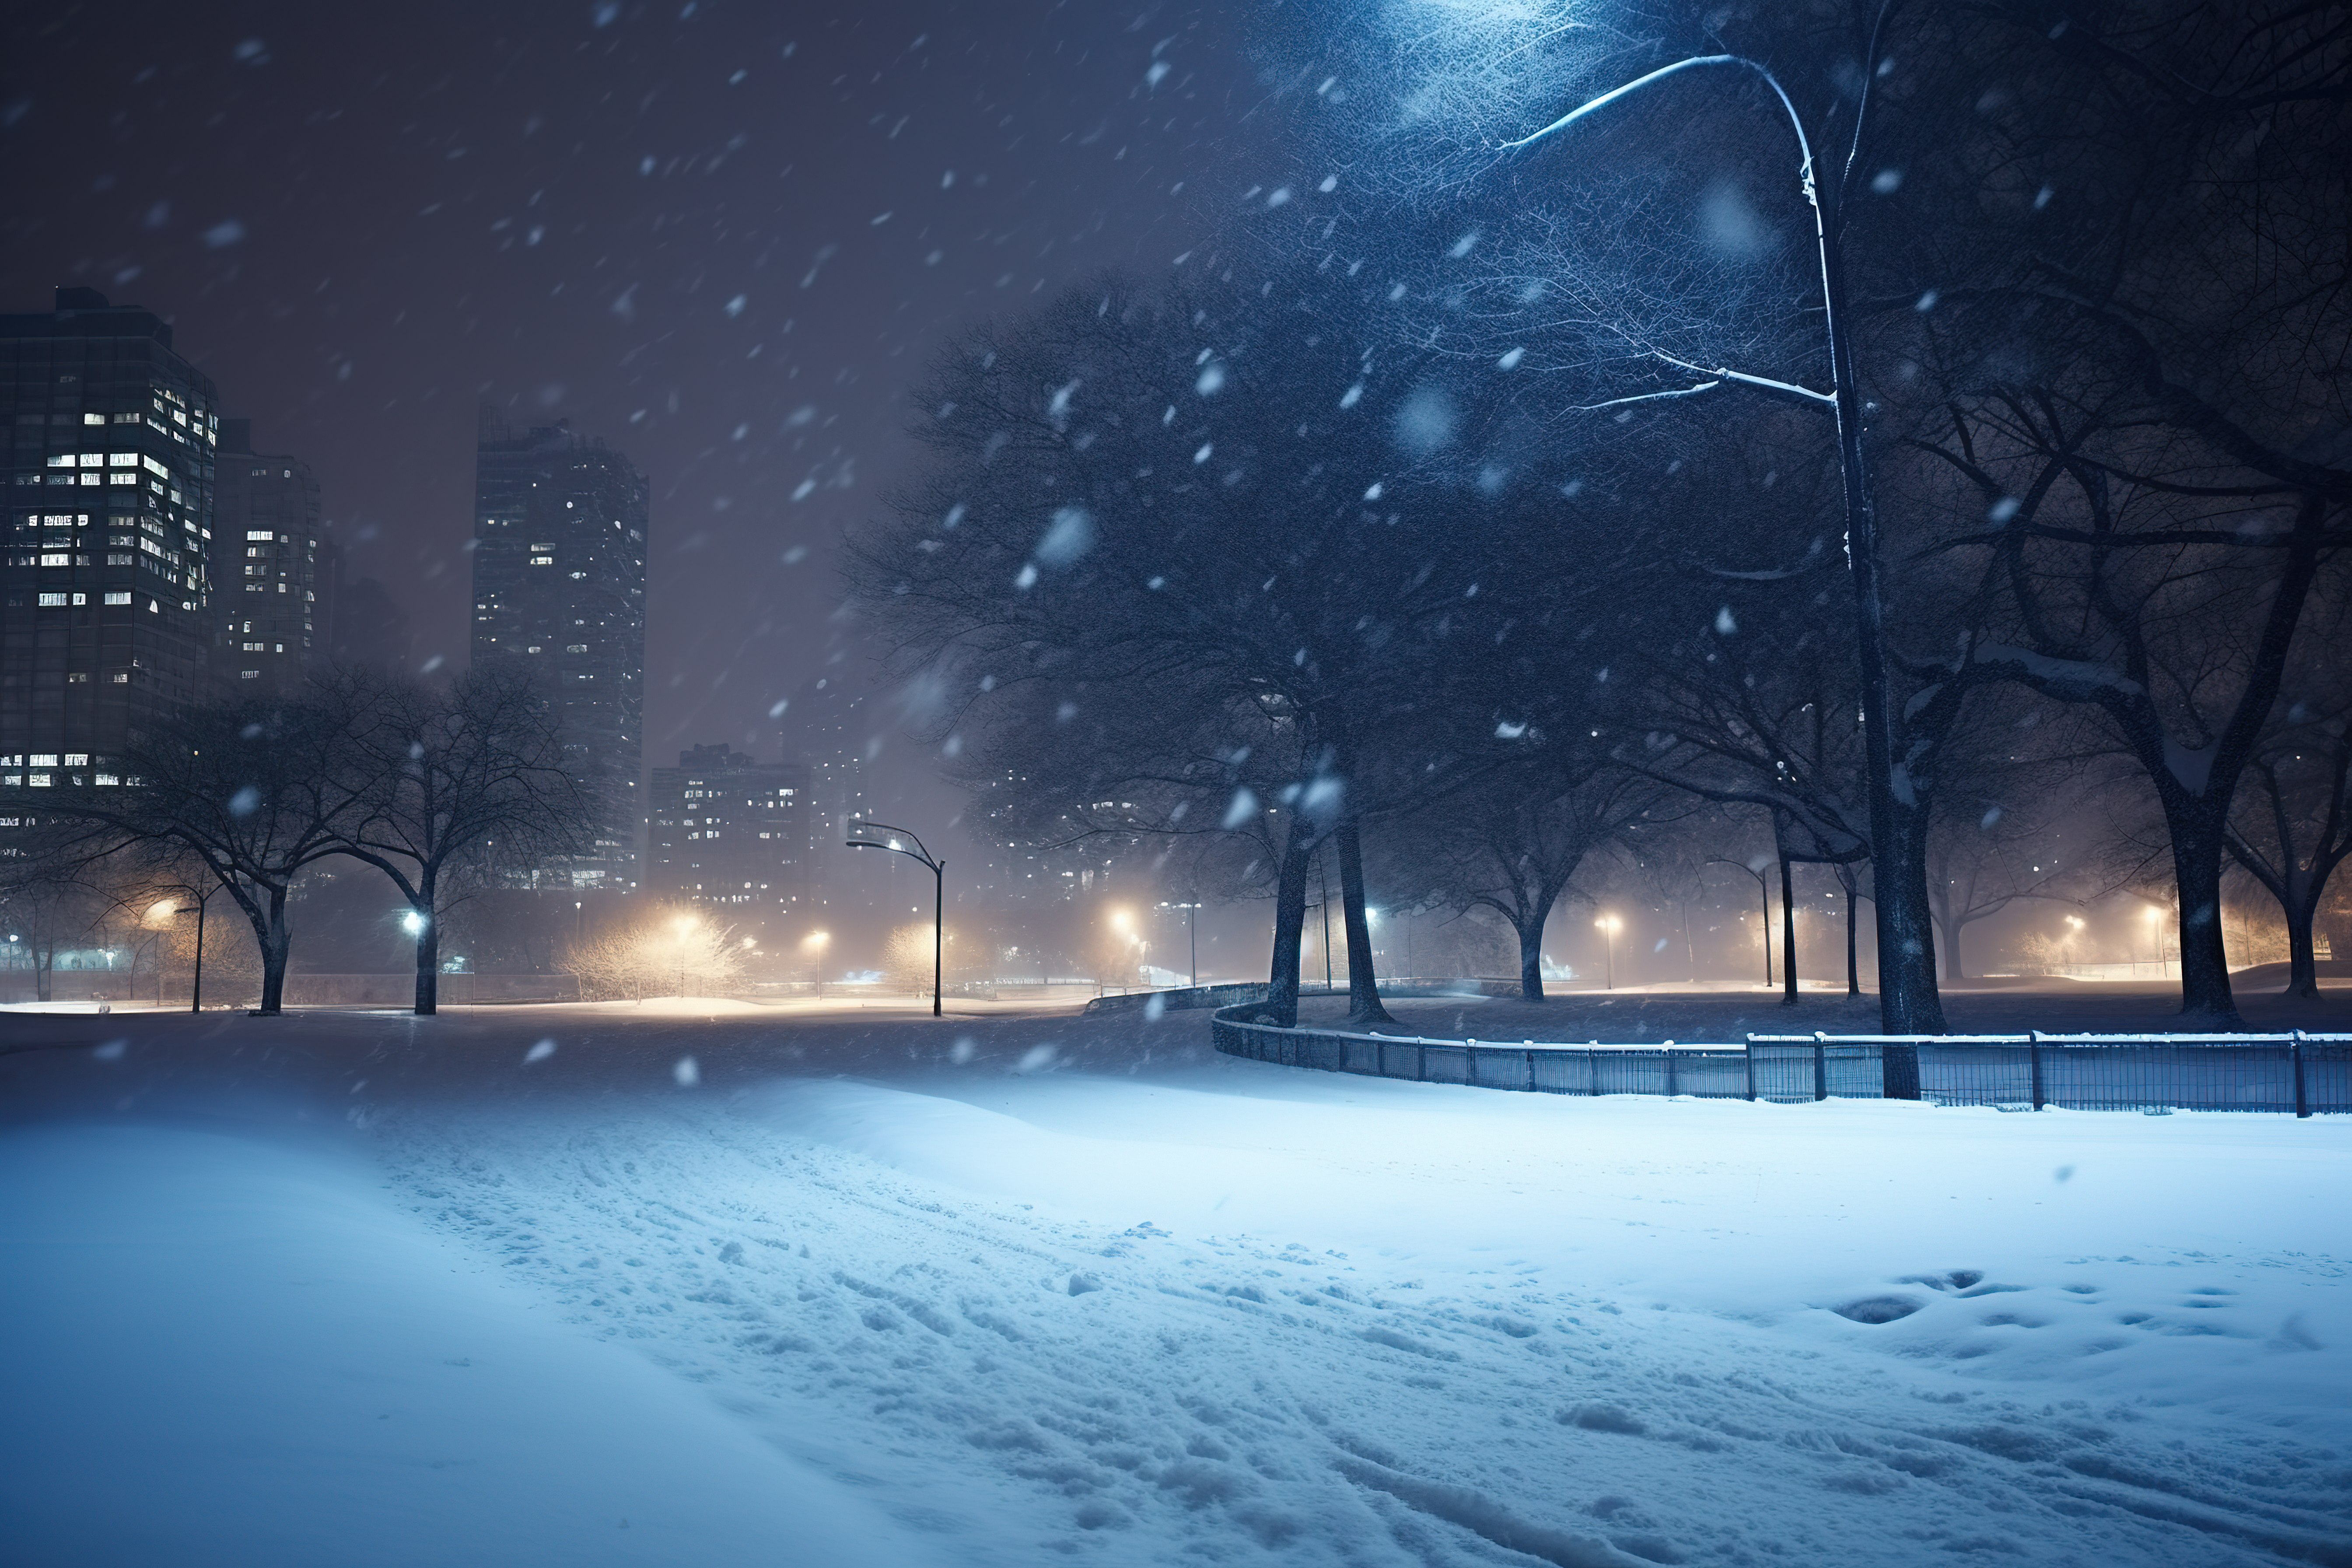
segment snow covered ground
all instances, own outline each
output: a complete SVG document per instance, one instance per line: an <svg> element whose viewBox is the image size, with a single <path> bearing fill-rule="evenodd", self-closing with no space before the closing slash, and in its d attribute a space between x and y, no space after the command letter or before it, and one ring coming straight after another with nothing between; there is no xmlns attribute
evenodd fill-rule
<svg viewBox="0 0 2352 1568"><path fill-rule="evenodd" d="M0 1059L0 1561L14 1563L1904 1563L1964 1559L2083 1564L2352 1563L2351 1122L2260 1116L2027 1114L1858 1102L1795 1105L1535 1097L1309 1074L1210 1056L1204 1019L601 1017L551 1007L467 1017L58 1021L59 1038L128 1040Z"/></svg>

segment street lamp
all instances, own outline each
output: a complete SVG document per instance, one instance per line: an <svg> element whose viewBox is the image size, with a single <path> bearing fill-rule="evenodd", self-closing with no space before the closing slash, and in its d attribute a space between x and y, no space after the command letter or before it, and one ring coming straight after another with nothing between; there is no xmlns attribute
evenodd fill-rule
<svg viewBox="0 0 2352 1568"><path fill-rule="evenodd" d="M220 890L223 884L216 879L212 888L200 895L194 905L173 908L173 914L196 913L197 921L193 965L191 1006L189 1011L196 1013L201 1011L201 988L205 913L210 898Z"/></svg>
<svg viewBox="0 0 2352 1568"><path fill-rule="evenodd" d="M907 856L929 869L935 877L934 972L933 1016L942 1016L941 986L943 943L943 883L944 861L931 855L918 836L909 831L877 822L852 823L846 843L848 847L873 847ZM878 838L872 835L887 835Z"/></svg>
<svg viewBox="0 0 2352 1568"><path fill-rule="evenodd" d="M2148 926L2154 962L2161 968L2163 963L2160 924L2164 911L2158 907L2150 904L2144 911L2144 917Z"/></svg>
<svg viewBox="0 0 2352 1568"><path fill-rule="evenodd" d="M1162 902L1160 907L1165 909L1175 909L1186 911L1191 956L1189 976L1189 984L1194 988L1198 987L1196 917L1198 910L1202 906L1197 902Z"/></svg>
<svg viewBox="0 0 2352 1568"><path fill-rule="evenodd" d="M1613 990L1613 938L1622 928L1622 921L1613 914L1604 914L1594 921L1595 927L1603 931L1606 955L1606 974L1605 988Z"/></svg>
<svg viewBox="0 0 2352 1568"><path fill-rule="evenodd" d="M1878 576L1875 518L1863 445L1863 405L1845 320L1846 289L1840 247L1843 197L1860 165L1857 159L1833 174L1825 207L1809 138L1787 92L1763 63L1738 55L1720 54L1687 58L1656 69L1589 100L1530 134L1502 144L1505 150L1526 148L1651 86L1686 70L1724 68L1751 73L1769 89L1790 125L1798 144L1800 188L1814 216L1822 302L1822 320L1830 358L1831 391L1825 392L1721 367L1706 368L1658 353L1655 357L1704 379L1682 390L1611 400L1605 406L1700 395L1729 383L1825 410L1832 415L1843 490L1846 552L1856 608L1856 652L1867 766L1867 792L1874 860L1893 866L1897 808L1893 791L1892 701L1885 651L1884 612ZM1935 997L1932 945L1924 932L1902 929L1910 914L1900 899L1875 900L1883 1025L1888 1034L1940 1033L1944 1026ZM1878 62L1875 37L1864 67L1865 95ZM1867 97L1855 110L1857 123L1868 109ZM1880 887L1896 884L1891 874Z"/></svg>

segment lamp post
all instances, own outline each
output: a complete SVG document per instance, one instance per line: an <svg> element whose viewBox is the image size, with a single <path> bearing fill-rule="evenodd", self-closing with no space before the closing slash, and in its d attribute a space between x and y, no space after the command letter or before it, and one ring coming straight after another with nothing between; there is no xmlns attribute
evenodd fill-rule
<svg viewBox="0 0 2352 1568"><path fill-rule="evenodd" d="M1685 389L1613 400L1603 406L1700 395L1729 383L1815 407L1832 414L1843 491L1846 552L1856 611L1856 656L1868 776L1866 783L1874 862L1890 868L1903 863L1895 851L1898 808L1893 791L1893 706L1885 648L1883 598L1878 575L1875 516L1863 447L1864 408L1845 318L1846 289L1841 244L1845 188L1858 176L1856 156L1832 173L1825 205L1808 134L1787 92L1763 63L1737 54L1694 56L1660 68L1589 100L1530 134L1503 144L1504 150L1524 149L1669 78L1688 70L1729 68L1760 79L1786 116L1797 142L1800 190L1813 215L1822 299L1822 323L1830 361L1831 390L1826 392L1721 367L1705 368L1661 353L1657 357L1702 379ZM1883 896L1896 878L1883 877L1876 909L1883 1027L1894 1034L1943 1033L1940 1002L1936 999L1931 932L1903 929L1916 915L1904 898ZM1880 53L1874 34L1864 67L1864 97L1855 110L1855 153Z"/></svg>
<svg viewBox="0 0 2352 1568"><path fill-rule="evenodd" d="M1606 958L1605 988L1613 991L1613 937L1622 928L1622 920L1613 914L1604 914L1594 921L1595 927L1603 931Z"/></svg>
<svg viewBox="0 0 2352 1568"><path fill-rule="evenodd" d="M1186 911L1190 949L1189 984L1192 987L1198 988L1197 945L1196 917L1198 909L1203 906L1197 902L1163 902L1160 907L1165 909L1175 909Z"/></svg>
<svg viewBox="0 0 2352 1568"><path fill-rule="evenodd" d="M917 835L909 831L877 822L867 821L852 824L846 842L848 847L870 847L898 853L917 861L931 871L935 879L934 966L933 1016L942 1016L941 988L943 945L943 881L944 861L932 856Z"/></svg>
<svg viewBox="0 0 2352 1568"><path fill-rule="evenodd" d="M220 890L221 885L216 879L212 888L198 896L194 905L174 908L174 914L196 913L197 924L193 964L191 1013L198 1013L201 1009L201 988L205 911L210 897Z"/></svg>

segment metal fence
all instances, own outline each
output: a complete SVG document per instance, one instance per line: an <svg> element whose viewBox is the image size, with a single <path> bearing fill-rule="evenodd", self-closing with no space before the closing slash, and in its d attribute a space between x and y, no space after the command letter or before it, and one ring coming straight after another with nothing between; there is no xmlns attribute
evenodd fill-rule
<svg viewBox="0 0 2352 1568"><path fill-rule="evenodd" d="M1213 1016L1213 1047L1224 1054L1294 1067L1501 1089L1580 1095L1639 1094L1792 1102L1836 1098L1887 1098L1890 1086L1916 1081L1916 1098L1935 1103L2023 1109L2247 1110L2296 1114L2352 1112L2352 1035L2343 1034L1906 1037L1748 1036L1742 1045L1574 1046L1431 1039L1252 1024L1234 1006Z"/></svg>

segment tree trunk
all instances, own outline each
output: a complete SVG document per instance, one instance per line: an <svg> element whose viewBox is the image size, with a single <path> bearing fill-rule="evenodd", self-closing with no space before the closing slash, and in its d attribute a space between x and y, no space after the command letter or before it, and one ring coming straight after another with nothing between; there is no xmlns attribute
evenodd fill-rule
<svg viewBox="0 0 2352 1568"><path fill-rule="evenodd" d="M34 955L34 965L37 1002L47 1004L53 999L54 952L43 952L37 949Z"/></svg>
<svg viewBox="0 0 2352 1568"><path fill-rule="evenodd" d="M287 918L287 895L284 888L270 888L267 921L260 945L263 972L259 1016L273 1016L280 1015L286 973L290 947L290 931Z"/></svg>
<svg viewBox="0 0 2352 1568"><path fill-rule="evenodd" d="M1791 861L1784 847L1780 847L1779 856L1783 934L1783 1005L1795 1006L1799 1001L1798 975L1794 921ZM1776 832L1776 848L1780 835Z"/></svg>
<svg viewBox="0 0 2352 1568"><path fill-rule="evenodd" d="M1545 1000L1541 970L1540 946L1545 925L1545 911L1515 924L1519 942L1519 964L1523 1000L1537 1002Z"/></svg>
<svg viewBox="0 0 2352 1568"><path fill-rule="evenodd" d="M1937 922L1944 954L1944 981L1957 983L1967 979L1961 951L1960 938L1963 925L1950 921L1940 921Z"/></svg>
<svg viewBox="0 0 2352 1568"><path fill-rule="evenodd" d="M437 1013L438 922L432 911L433 898L429 880L418 901L425 907L413 910L424 921L415 938L415 1013L423 1016Z"/></svg>
<svg viewBox="0 0 2352 1568"><path fill-rule="evenodd" d="M1297 1026L1306 890L1310 858L1314 846L1313 834L1301 816L1292 816L1281 864L1275 919L1268 998L1255 1017L1280 1027Z"/></svg>
<svg viewBox="0 0 2352 1568"><path fill-rule="evenodd" d="M1935 926L1926 869L1928 814L1924 805L1894 804L1887 816L1892 838L1873 859L1874 889L1882 1033L1890 1036L1928 1036L1948 1033L1936 978ZM1916 1047L1888 1045L1882 1047L1883 1095L1889 1100L1918 1100L1922 1089Z"/></svg>
<svg viewBox="0 0 2352 1568"><path fill-rule="evenodd" d="M2223 1028L2242 1026L2231 988L2220 913L2221 905L2221 868L2223 851L2221 815L2201 799L2168 809L2180 910L2178 937L2181 968L2182 1016Z"/></svg>
<svg viewBox="0 0 2352 1568"><path fill-rule="evenodd" d="M1350 1004L1349 1022L1355 1025L1395 1022L1384 1008L1379 991L1367 912L1358 822L1351 809L1338 827L1337 843L1341 874Z"/></svg>
<svg viewBox="0 0 2352 1568"><path fill-rule="evenodd" d="M2316 966L2315 925L2317 907L2324 884L2316 874L2289 881L2295 896L2281 903L2290 943L2290 973L2284 994L2314 1000L2320 1000Z"/></svg>
<svg viewBox="0 0 2352 1568"><path fill-rule="evenodd" d="M1936 979L1934 919L1927 889L1926 860L1928 814L1924 804L1907 806L1895 802L1887 814L1890 843L1874 847L1874 896L1883 1033L1890 1035L1940 1035L1948 1031ZM1890 1098L1916 1098L1916 1055L1910 1068L1913 1086L1910 1094L1898 1095L1889 1087ZM1895 1070L1890 1063L1890 1086Z"/></svg>
<svg viewBox="0 0 2352 1568"><path fill-rule="evenodd" d="M1858 963L1858 900L1856 893L1857 879L1847 867L1840 866L1838 875L1845 903L1845 951L1848 995L1853 998L1860 995Z"/></svg>

